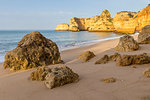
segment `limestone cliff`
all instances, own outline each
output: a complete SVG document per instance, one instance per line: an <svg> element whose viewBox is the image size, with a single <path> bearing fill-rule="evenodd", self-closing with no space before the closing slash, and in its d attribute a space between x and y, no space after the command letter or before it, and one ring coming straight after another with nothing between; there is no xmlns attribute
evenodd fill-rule
<svg viewBox="0 0 150 100"><path fill-rule="evenodd" d="M69 25L67 24L61 24L57 25L57 26L55 30L58 31L68 31L69 29Z"/></svg>
<svg viewBox="0 0 150 100"><path fill-rule="evenodd" d="M89 27L99 19L99 16L93 16L95 17L87 18L80 18L72 17L70 21L70 26L74 26L78 27L80 31L87 31Z"/></svg>
<svg viewBox="0 0 150 100"><path fill-rule="evenodd" d="M141 31L142 27L147 26L145 25L150 25L150 4L145 8L143 9L134 16L134 18L138 23L136 30L139 31Z"/></svg>
<svg viewBox="0 0 150 100"><path fill-rule="evenodd" d="M71 31L110 31L122 33L131 33L140 32L143 26L150 25L150 5L148 5L148 6L137 13L135 12L124 11L117 13L116 13L114 18L111 18L111 15L108 10L104 10L100 16L96 16L89 18L80 18L72 17L70 21L70 26L68 25L67 29Z"/></svg>
<svg viewBox="0 0 150 100"><path fill-rule="evenodd" d="M114 18L113 20L113 24L115 29L115 32L128 33L134 33L136 29L137 23L137 21L132 18L134 17L136 13L134 12L123 11L118 13L117 13Z"/></svg>
<svg viewBox="0 0 150 100"><path fill-rule="evenodd" d="M108 10L104 10L100 16L97 20L97 21L94 22L96 23L93 23L93 26L92 24L88 30L89 31L114 31L114 28L111 16Z"/></svg>

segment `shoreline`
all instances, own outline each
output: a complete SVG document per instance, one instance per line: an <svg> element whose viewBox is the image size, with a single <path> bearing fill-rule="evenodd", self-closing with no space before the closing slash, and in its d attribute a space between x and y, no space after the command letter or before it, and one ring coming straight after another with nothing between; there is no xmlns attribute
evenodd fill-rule
<svg viewBox="0 0 150 100"><path fill-rule="evenodd" d="M80 43L79 45L75 45L75 46L68 47L61 49L60 48L60 52L64 52L70 50L81 48L83 48L87 46L91 46L97 44L101 42L105 42L109 40L117 39L123 36L116 36L118 37L113 37L101 39L89 41ZM137 33L133 33L135 34L131 34L131 36L134 36L139 34ZM4 62L0 62L0 64L5 62L3 61Z"/></svg>

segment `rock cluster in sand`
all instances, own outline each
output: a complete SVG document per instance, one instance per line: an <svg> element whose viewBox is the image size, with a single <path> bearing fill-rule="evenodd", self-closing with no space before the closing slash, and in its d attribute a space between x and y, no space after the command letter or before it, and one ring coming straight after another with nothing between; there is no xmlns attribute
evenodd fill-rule
<svg viewBox="0 0 150 100"><path fill-rule="evenodd" d="M118 44L115 48L115 50L125 52L138 50L139 48L139 44L135 41L133 37L128 35L124 35L126 36L121 37Z"/></svg>
<svg viewBox="0 0 150 100"><path fill-rule="evenodd" d="M113 18L111 18L111 15L108 10L104 10L100 16L96 16L89 18L80 18L72 17L70 20L70 26L74 26L78 28L80 32L81 31L111 31L119 33L124 33L128 34L131 33L140 32L143 26L150 25L150 5L147 6L147 7L138 12L123 11L121 12L116 13L115 17Z"/></svg>
<svg viewBox="0 0 150 100"><path fill-rule="evenodd" d="M78 74L74 73L69 67L63 65L63 66L54 67L50 68L46 67L41 67L37 68L37 70L31 73L30 79L32 80L43 81L44 81L44 84L45 82L46 87L51 89L57 87L62 86L66 84L77 82L79 79L79 78Z"/></svg>
<svg viewBox="0 0 150 100"><path fill-rule="evenodd" d="M138 42L141 44L150 44L150 25L148 25L142 28L142 32L139 33L138 38Z"/></svg>
<svg viewBox="0 0 150 100"><path fill-rule="evenodd" d="M87 62L88 61L94 57L95 57L95 54L93 52L89 51L85 51L85 52L81 54L78 58L78 59L84 61L82 62Z"/></svg>
<svg viewBox="0 0 150 100"><path fill-rule="evenodd" d="M41 33L37 31L34 31L29 34L26 34L18 44L16 48L11 51L7 52L6 56L5 54L4 68L10 68L14 70L26 69L33 68L40 66L45 66L51 64L57 64L62 62L61 59L59 50L56 44L52 41L44 37Z"/></svg>
<svg viewBox="0 0 150 100"><path fill-rule="evenodd" d="M127 66L129 65L140 64L138 65L142 64L146 64L150 63L150 56L149 56L145 53L137 55L122 55L117 58L116 63L118 66Z"/></svg>

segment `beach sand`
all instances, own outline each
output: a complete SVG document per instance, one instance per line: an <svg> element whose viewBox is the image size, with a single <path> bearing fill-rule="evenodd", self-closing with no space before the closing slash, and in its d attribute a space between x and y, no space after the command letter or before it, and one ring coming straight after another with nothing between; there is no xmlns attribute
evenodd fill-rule
<svg viewBox="0 0 150 100"><path fill-rule="evenodd" d="M109 63L105 64L100 64L96 65L94 64L96 60L97 60L101 57L106 54L110 55L115 53L116 52L113 48L118 44L119 39L113 39L104 41L95 44L82 47L69 50L62 51L61 54L62 58L65 62L65 64L69 67L75 72L79 74L80 78L79 82L65 85L63 86L52 89L47 89L43 82L41 82L33 81L29 80L30 73L35 69L24 71L13 72L9 70L4 70L2 66L4 65L1 62L0 67L0 100L145 100L141 98L150 96L150 79L144 77L143 74L144 70L150 68L150 64L140 65L136 65L137 68L133 68L130 66L124 67L120 67L116 66L116 63L111 61ZM87 50L90 50L96 54L96 57L92 59L88 62L84 63L83 62L78 60L77 57L83 52ZM146 53L150 53L150 46L149 44L140 45L141 48L139 50L132 52L123 52L125 53L120 52L118 53L125 54L140 54L146 52ZM115 83L103 83L101 80L104 78L111 78L109 77L113 77L117 79ZM59 66L57 65L50 65L50 67L55 66ZM136 40L137 36L137 35L133 36ZM149 99L144 99L147 100Z"/></svg>

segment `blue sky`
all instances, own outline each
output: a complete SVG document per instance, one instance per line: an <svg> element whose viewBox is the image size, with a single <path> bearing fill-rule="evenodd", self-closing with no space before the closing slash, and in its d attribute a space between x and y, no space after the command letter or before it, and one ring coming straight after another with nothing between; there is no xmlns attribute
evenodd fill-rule
<svg viewBox="0 0 150 100"><path fill-rule="evenodd" d="M0 30L44 30L53 29L58 25L56 24L67 23L69 24L69 21L71 17L91 17L96 15L100 15L101 13L104 9L108 9L113 17L114 16L116 12L123 11L138 11L147 6L150 2L150 0L0 0Z"/></svg>

